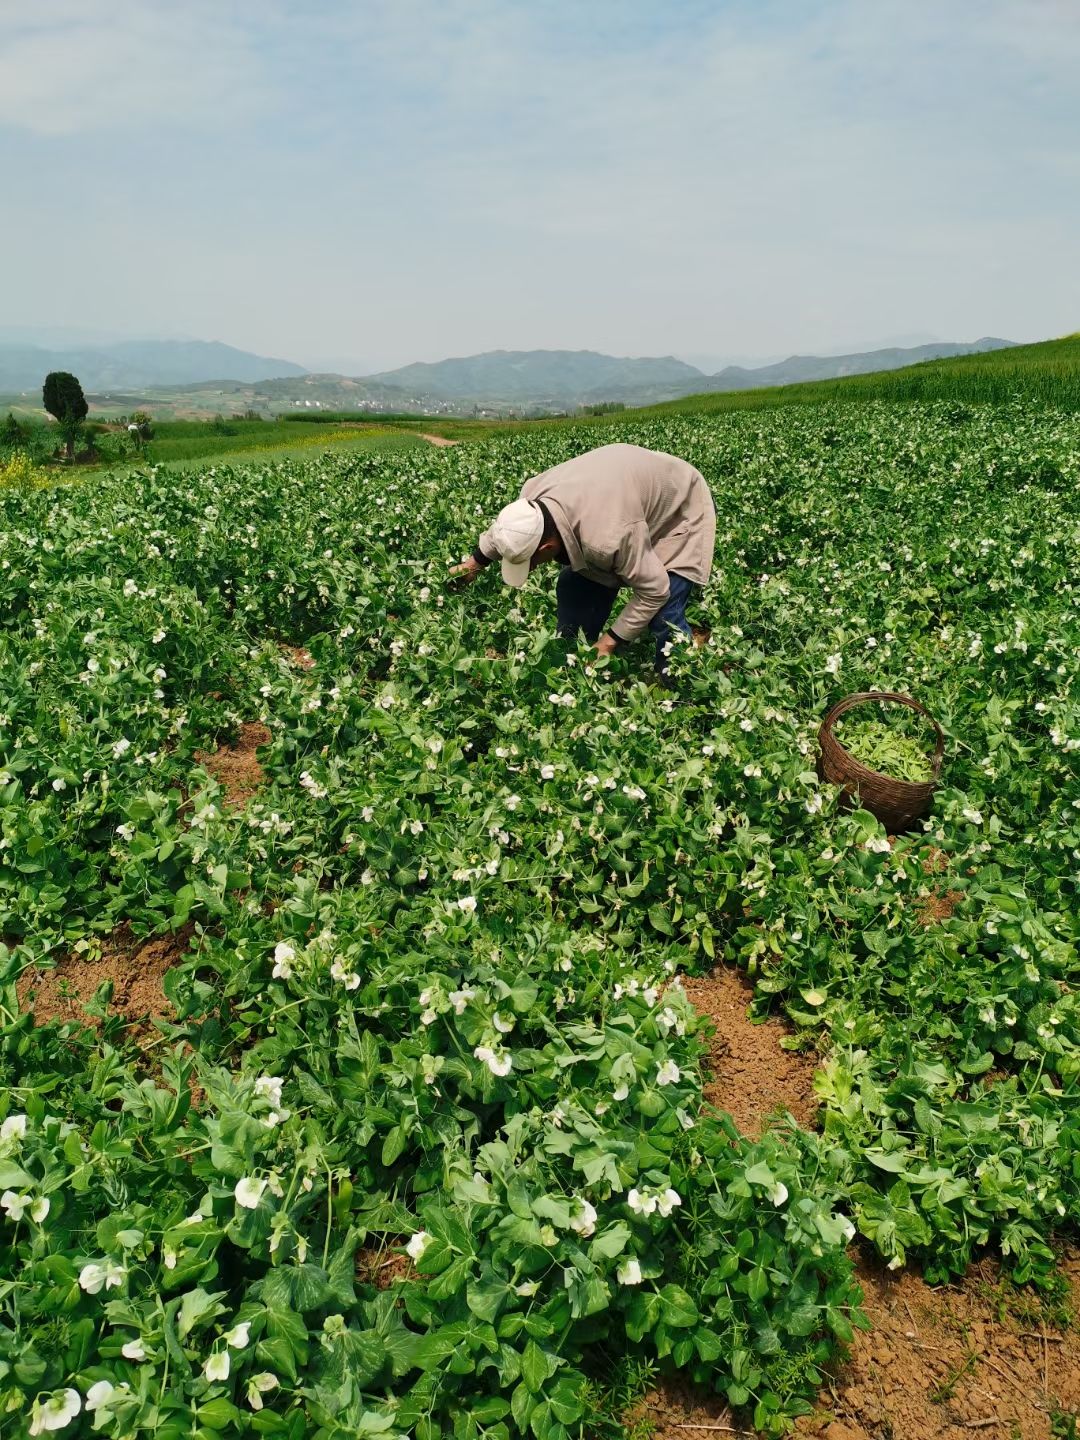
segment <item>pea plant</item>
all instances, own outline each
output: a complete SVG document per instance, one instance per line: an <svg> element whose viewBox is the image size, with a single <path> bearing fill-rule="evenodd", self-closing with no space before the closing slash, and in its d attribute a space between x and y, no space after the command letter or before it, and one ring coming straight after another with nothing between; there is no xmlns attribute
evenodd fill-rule
<svg viewBox="0 0 1080 1440"><path fill-rule="evenodd" d="M543 570L513 595L488 574L464 595L446 588L446 570L526 477L597 443L596 431L569 427L443 450L331 455L174 475L160 467L62 489L3 493L0 538L0 1417L13 1433L158 1437L245 1435L567 1440L599 1424L591 1398L631 1363L682 1372L774 1436L811 1408L823 1371L865 1323L849 1250L857 1234L889 1262L944 1280L992 1245L1020 1280L1047 1281L1056 1237L1079 1220L1080 639L1075 558L1080 532L1077 418L1014 408L968 412L870 407L620 422L618 437L685 455L710 479L718 509L717 570L696 614L709 643L673 650L674 690L654 685L648 645L607 660L553 634L553 596ZM786 1119L752 1140L702 1097L706 1029L681 980L726 961L754 978L756 1009L786 1016L790 1045L817 1053L820 1122L811 1132ZM878 689L916 694L948 736L941 786L923 829L893 837L818 778L814 745L820 717L845 692ZM35 976L117 953L117 936L172 938L158 1019L134 1024L105 980L78 1021L33 1014ZM254 722L266 726L260 781L237 803L204 758Z"/></svg>

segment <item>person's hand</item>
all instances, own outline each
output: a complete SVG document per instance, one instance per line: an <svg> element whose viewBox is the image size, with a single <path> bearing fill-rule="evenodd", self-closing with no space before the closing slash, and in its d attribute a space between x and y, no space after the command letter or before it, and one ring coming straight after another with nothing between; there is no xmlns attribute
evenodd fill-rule
<svg viewBox="0 0 1080 1440"><path fill-rule="evenodd" d="M461 563L451 568L450 573L451 584L455 589L467 586L473 582L481 572L482 568L473 557L469 556Z"/></svg>
<svg viewBox="0 0 1080 1440"><path fill-rule="evenodd" d="M595 646L598 656L602 657L611 655L615 653L617 648L617 642L610 634L606 633L601 635Z"/></svg>

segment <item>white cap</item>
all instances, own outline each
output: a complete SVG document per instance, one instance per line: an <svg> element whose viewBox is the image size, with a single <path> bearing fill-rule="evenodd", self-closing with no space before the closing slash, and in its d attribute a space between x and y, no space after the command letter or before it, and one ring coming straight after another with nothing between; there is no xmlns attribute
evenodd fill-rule
<svg viewBox="0 0 1080 1440"><path fill-rule="evenodd" d="M501 510L490 528L490 538L501 561L502 578L506 584L516 588L524 587L530 572L530 561L541 541L544 528L544 519L539 506L528 500L518 499Z"/></svg>

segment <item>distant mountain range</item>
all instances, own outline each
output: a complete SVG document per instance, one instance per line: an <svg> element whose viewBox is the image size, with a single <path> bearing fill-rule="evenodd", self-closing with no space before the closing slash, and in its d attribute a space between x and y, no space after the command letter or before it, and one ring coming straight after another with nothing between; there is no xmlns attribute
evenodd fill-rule
<svg viewBox="0 0 1080 1440"><path fill-rule="evenodd" d="M250 383L265 379L305 375L304 368L285 360L261 357L218 342L161 340L127 340L104 345L51 348L0 339L0 391L17 392L41 386L48 371L63 370L76 374L86 392L184 385L212 380L230 380Z"/></svg>
<svg viewBox="0 0 1080 1440"><path fill-rule="evenodd" d="M694 394L781 385L894 369L927 360L1005 348L1014 342L987 336L969 344L938 343L881 349L840 356L796 356L762 367L727 366L713 375L674 357L618 358L590 351L499 351L407 366L362 377L310 373L292 362L258 356L217 342L130 340L92 347L50 349L0 338L0 394L38 389L49 369L75 372L87 393L146 392L183 389L220 392L224 404L279 410L313 406L368 410L540 413L605 402L644 405Z"/></svg>

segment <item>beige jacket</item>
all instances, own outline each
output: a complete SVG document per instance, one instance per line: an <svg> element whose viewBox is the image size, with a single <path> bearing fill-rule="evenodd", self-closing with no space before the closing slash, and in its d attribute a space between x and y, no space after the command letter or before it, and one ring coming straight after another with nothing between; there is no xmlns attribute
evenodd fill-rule
<svg viewBox="0 0 1080 1440"><path fill-rule="evenodd" d="M634 445L620 443L601 446L531 478L522 488L521 498L545 503L556 525L573 570L596 582L615 588L626 585L634 594L609 628L621 640L630 641L642 632L669 598L668 571L703 586L710 577L715 540L715 508L703 475L683 459ZM495 556L489 532L480 537L479 548L486 556Z"/></svg>

